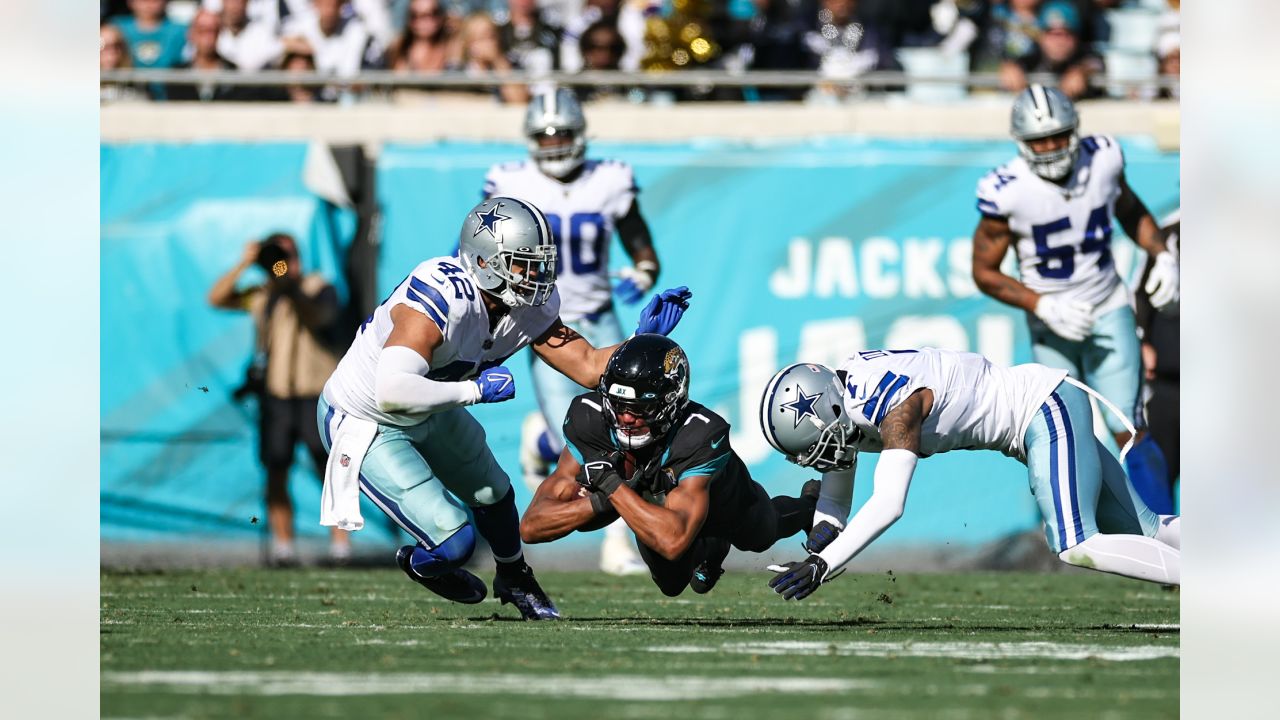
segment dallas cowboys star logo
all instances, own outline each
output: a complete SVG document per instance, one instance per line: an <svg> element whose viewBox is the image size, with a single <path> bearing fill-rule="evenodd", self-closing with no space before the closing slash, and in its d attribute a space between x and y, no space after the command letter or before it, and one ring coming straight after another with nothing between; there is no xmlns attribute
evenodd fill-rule
<svg viewBox="0 0 1280 720"><path fill-rule="evenodd" d="M797 387L797 398L791 402L781 404L780 408L786 410L790 410L796 414L793 429L797 428L802 420L806 417L817 417L813 407L816 402L821 396L821 392L815 394L811 396L805 394Z"/></svg>
<svg viewBox="0 0 1280 720"><path fill-rule="evenodd" d="M476 212L477 217L479 218L480 224L473 233L473 238L482 231L488 231L492 237L497 238L496 226L499 221L511 219L511 217L500 214L498 211L499 205L495 205L485 212Z"/></svg>

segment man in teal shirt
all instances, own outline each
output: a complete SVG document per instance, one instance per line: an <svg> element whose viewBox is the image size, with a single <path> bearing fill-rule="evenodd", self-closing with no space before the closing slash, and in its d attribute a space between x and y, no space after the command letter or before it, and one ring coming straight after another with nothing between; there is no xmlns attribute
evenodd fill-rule
<svg viewBox="0 0 1280 720"><path fill-rule="evenodd" d="M138 68L168 68L177 66L182 62L184 48L186 44L186 26L170 21L166 16L167 0L128 0L131 15L114 19L113 23L119 27L127 40L131 51L133 65Z"/></svg>

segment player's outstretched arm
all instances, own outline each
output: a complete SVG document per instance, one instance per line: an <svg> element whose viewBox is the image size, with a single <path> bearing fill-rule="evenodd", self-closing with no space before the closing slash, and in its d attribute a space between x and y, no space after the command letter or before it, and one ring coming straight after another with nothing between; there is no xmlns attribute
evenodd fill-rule
<svg viewBox="0 0 1280 720"><path fill-rule="evenodd" d="M1152 305L1158 309L1179 298L1180 273L1178 261L1168 247L1166 231L1160 228L1145 206L1128 185L1122 173L1119 179L1120 194L1115 204L1115 214L1127 234L1146 251L1152 262L1144 274L1143 288L1149 296Z"/></svg>
<svg viewBox="0 0 1280 720"><path fill-rule="evenodd" d="M636 535L638 541L657 552L667 560L675 560L687 551L704 524L709 507L709 476L697 476L682 479L677 487L667 494L664 505L649 503L627 485L622 485L613 492L610 499L615 509Z"/></svg>
<svg viewBox="0 0 1280 720"><path fill-rule="evenodd" d="M586 389L595 389L603 373L608 360L618 345L613 345L603 348L596 348L584 337L557 318L548 330L532 344L533 351L555 369Z"/></svg>
<svg viewBox="0 0 1280 720"><path fill-rule="evenodd" d="M615 293L621 301L627 304L635 304L654 286L660 272L660 264L653 245L651 231L638 206L638 201L633 200L627 211L617 222L617 229L620 240L633 265L621 270L622 279L615 288Z"/></svg>
<svg viewBox="0 0 1280 720"><path fill-rule="evenodd" d="M530 544L549 542L565 536L572 532L589 526L599 515L608 514L611 522L615 517L603 507L604 512L597 512L598 501L593 505L591 493L574 479L580 470L580 466L568 450L563 450L556 469L539 487L521 519L520 528L522 540Z"/></svg>
<svg viewBox="0 0 1280 720"><path fill-rule="evenodd" d="M1007 220L991 217L982 217L974 232L972 247L972 275L976 285L985 294L1003 303L1029 311L1034 313L1039 296L1020 281L1002 272L1000 266L1012 243L1012 232Z"/></svg>
<svg viewBox="0 0 1280 720"><path fill-rule="evenodd" d="M442 343L443 337L435 323L425 315L404 305L398 305L391 309L393 328L379 355L374 382L375 400L380 410L389 413L428 413L483 402L497 402L514 397L514 384L510 372L500 367L487 369L477 381L452 382L433 380L427 377L434 349Z"/></svg>

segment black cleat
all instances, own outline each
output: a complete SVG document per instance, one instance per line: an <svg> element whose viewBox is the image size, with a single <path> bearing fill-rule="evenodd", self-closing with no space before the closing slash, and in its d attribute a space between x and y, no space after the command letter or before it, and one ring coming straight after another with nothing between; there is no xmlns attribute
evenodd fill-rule
<svg viewBox="0 0 1280 720"><path fill-rule="evenodd" d="M518 564L518 568L503 570L501 563L494 580L493 587L495 596L499 598L502 604L512 603L519 610L524 620L532 621L543 620L554 620L562 618L555 606L539 585L530 567L521 560Z"/></svg>
<svg viewBox="0 0 1280 720"><path fill-rule="evenodd" d="M725 571L722 564L728 553L730 545L728 541L718 540L711 551L707 558L702 561L695 570L690 580L689 586L695 593L704 594L711 591Z"/></svg>
<svg viewBox="0 0 1280 720"><path fill-rule="evenodd" d="M440 576L426 577L419 575L410 564L410 559L415 546L407 545L400 548L396 554L396 561L401 570L412 580L438 595L452 601L467 604L475 604L484 600L488 590L482 580L466 570L457 569Z"/></svg>

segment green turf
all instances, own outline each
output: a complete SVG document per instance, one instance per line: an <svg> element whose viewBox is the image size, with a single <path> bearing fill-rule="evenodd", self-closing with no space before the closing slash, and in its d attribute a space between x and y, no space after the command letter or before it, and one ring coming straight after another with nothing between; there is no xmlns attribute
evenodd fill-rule
<svg viewBox="0 0 1280 720"><path fill-rule="evenodd" d="M563 718L781 718L803 720L858 718L1176 718L1178 709L1178 595L1148 584L1097 574L845 575L802 603L784 603L765 587L766 573L729 573L709 596L664 597L644 578L617 579L593 573L543 573L541 580L568 620L557 623L517 623L515 610L489 599L475 607L446 603L391 570L239 570L103 574L101 606L102 715L106 717Z"/></svg>

